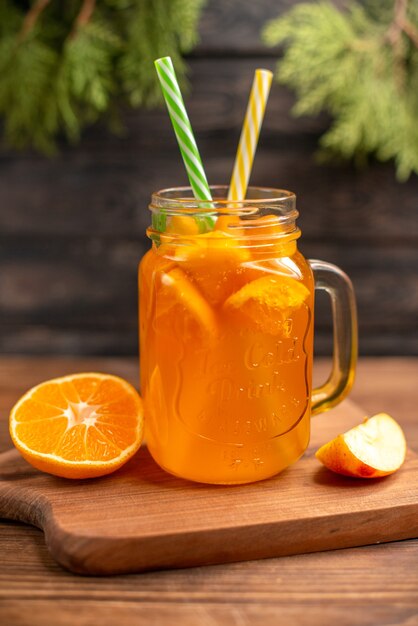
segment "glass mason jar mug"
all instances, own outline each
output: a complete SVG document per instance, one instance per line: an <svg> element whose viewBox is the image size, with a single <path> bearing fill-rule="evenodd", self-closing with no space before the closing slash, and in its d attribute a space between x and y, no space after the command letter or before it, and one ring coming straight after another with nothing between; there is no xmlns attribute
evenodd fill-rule
<svg viewBox="0 0 418 626"><path fill-rule="evenodd" d="M311 415L335 406L347 394L353 382L357 348L356 310L353 289L347 276L336 266L320 261L306 261L296 247L300 232L296 224L295 194L278 189L250 188L245 202L226 201L227 187L212 187L213 203L195 201L190 188L174 188L154 193L150 207L153 225L146 231L153 244L140 263L140 363L148 448L155 461L168 472L187 479L207 483L236 484L257 481L277 474L302 455L309 443ZM327 290L331 298L334 328L334 355L332 372L324 386L312 390L314 288Z"/></svg>

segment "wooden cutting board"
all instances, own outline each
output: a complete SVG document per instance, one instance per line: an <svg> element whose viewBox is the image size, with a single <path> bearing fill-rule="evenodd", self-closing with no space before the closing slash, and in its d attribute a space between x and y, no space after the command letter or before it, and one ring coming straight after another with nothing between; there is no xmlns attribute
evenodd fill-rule
<svg viewBox="0 0 418 626"><path fill-rule="evenodd" d="M43 529L49 550L58 562L75 573L100 575L228 562L341 548L418 537L418 456L410 452L403 468L393 476L369 481L340 477L323 468L313 456L314 450L321 444L360 421L365 412L351 402L346 401L337 408L313 420L311 444L305 456L294 465L275 478L250 485L230 487L200 485L177 479L159 469L145 448L123 468L111 476L85 481L70 481L40 473L25 462L14 449L0 455L0 516L30 523Z"/></svg>

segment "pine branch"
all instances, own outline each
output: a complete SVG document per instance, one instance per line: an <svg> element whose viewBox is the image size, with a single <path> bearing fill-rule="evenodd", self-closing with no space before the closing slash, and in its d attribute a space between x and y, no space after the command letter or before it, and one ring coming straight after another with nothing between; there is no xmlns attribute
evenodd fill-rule
<svg viewBox="0 0 418 626"><path fill-rule="evenodd" d="M364 163L369 153L383 161L390 159L395 161L398 179L405 180L413 172L418 173L418 126L415 121L418 114L418 53L414 37L418 14L414 4L409 4L408 0L382 1L381 6L370 0L363 6L352 3L346 12L341 12L328 2L320 2L313 4L300 4L281 17L269 23L262 34L267 45L285 44L283 59L277 65L276 79L295 91L297 98L293 111L294 115L315 115L322 111L328 112L333 120L329 130L321 137L319 157L323 160L338 157ZM413 25L411 29L404 23Z"/></svg>
<svg viewBox="0 0 418 626"><path fill-rule="evenodd" d="M75 37L79 29L83 28L84 26L88 24L93 14L96 4L96 0L83 0L80 10L75 20L73 28L69 36L71 38Z"/></svg>
<svg viewBox="0 0 418 626"><path fill-rule="evenodd" d="M119 105L125 101L134 106L155 106L161 98L153 62L156 57L171 54L179 77L184 83L185 67L183 54L192 48L197 39L197 23L204 0L74 0L68 3L35 0L25 15L12 0L0 0L0 115L4 120L4 136L8 144L18 148L33 147L43 152L52 153L55 149L58 136L65 136L71 141L77 141L84 127L102 118L109 119L114 127Z"/></svg>
<svg viewBox="0 0 418 626"><path fill-rule="evenodd" d="M37 0L32 6L30 10L27 13L23 21L21 30L19 34L17 40L20 44L29 34L34 28L40 16L46 8L50 2L50 0Z"/></svg>
<svg viewBox="0 0 418 626"><path fill-rule="evenodd" d="M408 20L406 19L405 18L401 24L403 32L408 36L415 46L416 47L418 48L418 28L417 28Z"/></svg>
<svg viewBox="0 0 418 626"><path fill-rule="evenodd" d="M394 17L387 31L386 36L387 40L394 46L399 45L403 32L407 35L416 47L418 47L418 29L411 23L407 17L409 2L409 0L395 0L394 9Z"/></svg>
<svg viewBox="0 0 418 626"><path fill-rule="evenodd" d="M197 37L196 31L198 18L203 4L202 0L189 1L185 0L142 0L132 5L127 21L127 42L118 66L120 79L131 106L154 106L162 102L161 92L155 72L149 72L155 58L168 55L172 57L180 83L185 89L185 65L182 58L182 54L187 51L196 43Z"/></svg>

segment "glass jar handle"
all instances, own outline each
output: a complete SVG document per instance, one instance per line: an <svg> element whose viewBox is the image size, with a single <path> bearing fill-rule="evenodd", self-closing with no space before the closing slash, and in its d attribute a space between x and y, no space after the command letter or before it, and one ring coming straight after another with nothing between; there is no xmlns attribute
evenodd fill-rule
<svg viewBox="0 0 418 626"><path fill-rule="evenodd" d="M311 411L313 415L331 408L343 400L351 389L354 379L358 348L357 329L357 315L355 297L353 287L349 278L341 269L334 265L320 260L309 260L315 279L315 289L324 289L329 295L331 300L333 321L333 365L331 373L327 381L320 387L313 390Z"/></svg>

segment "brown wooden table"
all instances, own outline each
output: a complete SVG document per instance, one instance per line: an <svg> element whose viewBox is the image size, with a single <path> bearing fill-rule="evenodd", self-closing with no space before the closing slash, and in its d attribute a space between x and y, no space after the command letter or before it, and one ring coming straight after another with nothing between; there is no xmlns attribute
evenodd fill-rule
<svg viewBox="0 0 418 626"><path fill-rule="evenodd" d="M201 626L288 626L336 625L418 626L418 539L345 550L225 565L106 578L83 578L67 573L54 562L46 549L41 531L16 522L0 521L0 625L5 626L45 626L91 626L158 625ZM369 358L360 360L356 384L351 397L371 414L380 411L390 412L403 425L410 447L418 450L418 358ZM14 402L27 388L45 379L77 371L106 371L123 376L135 383L137 376L137 360L109 358L42 358L2 357L0 361L0 452L11 446L7 431L8 412ZM320 359L315 370L318 378L325 377L329 363Z"/></svg>

